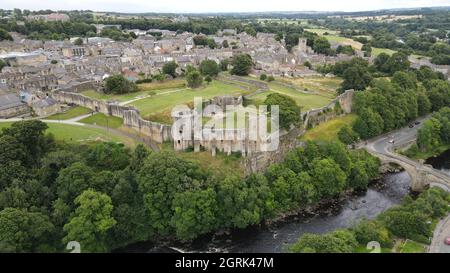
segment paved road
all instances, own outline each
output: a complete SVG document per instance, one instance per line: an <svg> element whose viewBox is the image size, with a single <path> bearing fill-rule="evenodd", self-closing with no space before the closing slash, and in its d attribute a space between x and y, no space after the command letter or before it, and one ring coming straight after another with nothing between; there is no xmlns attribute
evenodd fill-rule
<svg viewBox="0 0 450 273"><path fill-rule="evenodd" d="M431 245L430 246L428 252L431 253L450 253L450 246L445 244L444 242L445 238L450 237L450 214L449 216L439 222L435 229Z"/></svg>
<svg viewBox="0 0 450 273"><path fill-rule="evenodd" d="M394 152L395 148L403 146L413 142L416 140L418 130L429 117L417 119L421 123L411 128L407 127L396 130L363 143L361 146L366 148L370 152L377 154L380 154L387 157L407 164L418 170L426 172L442 180L442 183L432 183L432 186L438 186L450 192L450 176L446 173L424 165L418 162L398 154ZM393 139L395 143L390 143Z"/></svg>

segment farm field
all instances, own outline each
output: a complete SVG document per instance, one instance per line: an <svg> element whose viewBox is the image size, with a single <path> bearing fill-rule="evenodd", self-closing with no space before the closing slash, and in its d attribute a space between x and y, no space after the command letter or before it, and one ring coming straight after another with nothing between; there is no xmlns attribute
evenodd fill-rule
<svg viewBox="0 0 450 273"><path fill-rule="evenodd" d="M361 50L363 44L352 39L335 35L324 35L324 37L326 37L329 42L341 43L345 45L349 45L356 49Z"/></svg>
<svg viewBox="0 0 450 273"><path fill-rule="evenodd" d="M377 48L373 47L372 50L372 54L373 56L377 56L382 53L387 53L385 54L391 55L397 52L397 51L385 48Z"/></svg>
<svg viewBox="0 0 450 273"><path fill-rule="evenodd" d="M334 35L338 34L338 31L332 30L325 28L308 28L304 30L306 31L318 34L319 35L324 35L322 34L327 33L331 35Z"/></svg>
<svg viewBox="0 0 450 273"><path fill-rule="evenodd" d="M55 114L46 118L46 119L53 120L66 120L70 119L83 115L87 114L91 112L91 110L87 108L79 106L78 106L68 109L66 112Z"/></svg>
<svg viewBox="0 0 450 273"><path fill-rule="evenodd" d="M136 146L136 141L130 138L123 136L114 134L104 129L98 128L93 128L85 126L71 125L65 124L51 123L47 123L48 127L49 127L46 131L46 133L50 133L54 135L57 140L64 141L70 143L89 143L102 141L106 141L119 142L124 144L125 146L132 147ZM0 130L7 127L11 126L12 122L0 122Z"/></svg>
<svg viewBox="0 0 450 273"><path fill-rule="evenodd" d="M307 131L300 139L307 141L308 140L317 140L330 141L334 141L338 139L337 135L340 129L345 125L350 125L355 121L357 116L353 114L349 114L344 116L333 119L319 125Z"/></svg>

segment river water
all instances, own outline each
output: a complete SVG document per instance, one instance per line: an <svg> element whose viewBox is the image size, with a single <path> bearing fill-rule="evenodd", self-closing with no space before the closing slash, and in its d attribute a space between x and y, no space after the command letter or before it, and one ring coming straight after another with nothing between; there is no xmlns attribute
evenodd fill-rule
<svg viewBox="0 0 450 273"><path fill-rule="evenodd" d="M188 245L174 244L162 247L145 243L127 247L119 252L174 252L174 249L189 252L220 252L243 253L271 253L284 252L289 245L296 242L303 233L326 233L341 228L350 227L362 219L373 219L381 212L399 203L404 197L410 193L410 176L405 172L385 174L381 182L373 184L366 192L350 197L345 200L326 205L326 209L319 209L320 214L301 214L291 217L280 223L268 227L264 226L250 227L243 230L237 230L227 234L219 235L207 235Z"/></svg>
<svg viewBox="0 0 450 273"><path fill-rule="evenodd" d="M433 166L433 168L438 169L450 175L450 149L446 151L438 156L434 157L428 158L425 163Z"/></svg>

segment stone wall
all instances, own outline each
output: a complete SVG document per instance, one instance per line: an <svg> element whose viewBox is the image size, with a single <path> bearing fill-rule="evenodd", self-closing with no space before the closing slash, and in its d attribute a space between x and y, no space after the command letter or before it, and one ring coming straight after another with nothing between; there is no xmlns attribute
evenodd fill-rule
<svg viewBox="0 0 450 273"><path fill-rule="evenodd" d="M286 154L302 144L299 139L306 131L308 127L313 127L325 122L334 117L338 114L334 110L334 108L339 101L343 114L347 114L351 113L354 90L347 90L327 105L321 108L311 110L303 114L303 126L300 128L293 128L288 132L280 136L279 147L277 151L271 152L255 152L251 154L246 158L243 161L246 173L250 173L265 170L269 165L280 162L284 159Z"/></svg>
<svg viewBox="0 0 450 273"><path fill-rule="evenodd" d="M74 104L88 108L96 112L99 112L104 114L122 118L125 126L132 128L141 134L149 137L153 141L160 143L172 140L171 126L149 121L142 119L138 110L132 107L118 105L116 104L90 98L78 93L59 91L55 91L52 95L54 99L62 103L69 104Z"/></svg>

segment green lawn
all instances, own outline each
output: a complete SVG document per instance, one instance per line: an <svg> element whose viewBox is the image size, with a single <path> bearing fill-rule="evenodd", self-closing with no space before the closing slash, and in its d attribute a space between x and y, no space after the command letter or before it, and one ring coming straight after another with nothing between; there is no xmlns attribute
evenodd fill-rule
<svg viewBox="0 0 450 273"><path fill-rule="evenodd" d="M382 53L387 53L385 54L391 55L397 52L397 51L385 48L377 48L373 47L372 50L372 54L373 56L377 56Z"/></svg>
<svg viewBox="0 0 450 273"><path fill-rule="evenodd" d="M324 35L324 37L326 37L328 41L332 42L341 43L345 45L349 45L356 49L361 50L363 44L352 39L335 35Z"/></svg>
<svg viewBox="0 0 450 273"><path fill-rule="evenodd" d="M282 85L276 81L268 83L270 91L263 92L249 97L252 101L250 102L257 105L263 103L267 96L272 93L279 93L293 98L302 109L302 111L306 111L315 108L319 108L324 106L328 104L334 98L336 93L335 89L331 88L325 88L328 90L324 90L322 85L322 90L317 92L317 94L310 93L305 93L289 87ZM300 90L304 90L305 87L301 88L296 84L295 84ZM295 80L286 80L293 84ZM314 91L319 89L320 88L315 88ZM310 89L306 88L309 90L314 90Z"/></svg>
<svg viewBox="0 0 450 273"><path fill-rule="evenodd" d="M426 251L426 246L422 244L409 240L407 240L402 246L399 250L400 253L425 253Z"/></svg>
<svg viewBox="0 0 450 273"><path fill-rule="evenodd" d="M325 28L306 28L305 31L306 31L318 34L319 35L324 35L324 33L329 33L327 34L333 35L338 34L338 31L332 30Z"/></svg>
<svg viewBox="0 0 450 273"><path fill-rule="evenodd" d="M96 113L96 114L81 120L78 122L95 125L112 128L119 128L121 127L123 123L123 119L122 119L118 117L108 116L102 113Z"/></svg>
<svg viewBox="0 0 450 273"><path fill-rule="evenodd" d="M45 119L54 120L66 120L70 119L83 115L90 113L91 111L90 109L79 106L77 106L71 108L65 112L56 114L48 117Z"/></svg>
<svg viewBox="0 0 450 273"><path fill-rule="evenodd" d="M162 94L130 103L139 110L141 114L141 116L147 119L159 122L168 123L172 123L171 112L173 107L179 105L192 105L195 97L200 97L204 100L223 95L242 95L246 94L250 91L240 89L240 88L222 83L218 81L214 81L208 85L206 83L202 88L194 89L187 89L177 92Z"/></svg>
<svg viewBox="0 0 450 273"><path fill-rule="evenodd" d="M88 143L102 141L106 141L119 142L123 143L127 146L132 147L136 146L137 143L133 139L123 136L114 134L104 129L97 128L93 128L82 126L72 125L53 123L46 123L49 127L46 132L54 135L57 140L65 141L71 143ZM13 123L11 122L2 122L0 125L0 129L8 127Z"/></svg>
<svg viewBox="0 0 450 273"><path fill-rule="evenodd" d="M144 96L154 94L163 93L186 88L184 79L173 79L175 80L170 80L162 82L156 82L140 84L138 86L140 91L136 92L118 95L114 94L106 94L92 90L88 90L81 93L84 95L96 99L117 101L121 102L131 100L135 98L140 96Z"/></svg>
<svg viewBox="0 0 450 273"><path fill-rule="evenodd" d="M303 135L301 139L306 141L307 140L314 140L335 141L339 138L337 135L340 129L345 125L351 125L355 121L357 116L354 114L351 114L336 118L321 124L309 130Z"/></svg>

